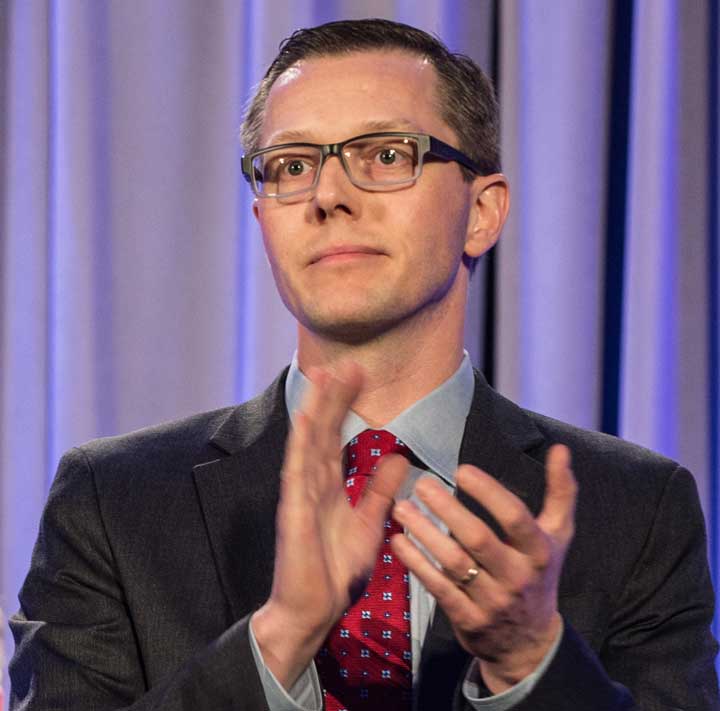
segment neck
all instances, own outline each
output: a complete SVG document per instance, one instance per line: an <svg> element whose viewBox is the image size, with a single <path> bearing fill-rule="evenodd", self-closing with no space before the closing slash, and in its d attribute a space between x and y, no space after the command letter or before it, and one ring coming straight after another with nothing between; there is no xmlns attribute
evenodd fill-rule
<svg viewBox="0 0 720 711"><path fill-rule="evenodd" d="M443 303L405 320L392 328L361 343L350 343L341 342L314 332L300 325L298 340L298 360L300 369L305 372L313 366L334 373L342 363L352 361L359 365L364 373L364 384L360 394L353 405L353 410L373 427L380 428L452 376L459 366L463 356L463 336L465 301L465 290L461 290L454 304Z"/></svg>

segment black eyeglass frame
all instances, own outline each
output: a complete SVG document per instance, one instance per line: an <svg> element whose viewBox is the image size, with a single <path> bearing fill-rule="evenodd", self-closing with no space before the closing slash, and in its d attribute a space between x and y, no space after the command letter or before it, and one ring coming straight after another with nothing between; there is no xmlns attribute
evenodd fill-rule
<svg viewBox="0 0 720 711"><path fill-rule="evenodd" d="M338 157L346 174L353 185L362 189L376 192L387 191L384 187L414 183L421 176L424 160L426 155L450 162L456 162L478 175L487 175L486 171L478 164L459 150L432 135L421 133L393 131L375 132L355 136L338 143L328 144L318 144L307 142L295 142L273 145L242 156L241 161L241 169L254 194L259 198L288 197L311 191L317 186L322 169L327 158L333 155ZM406 137L416 139L418 146L418 161L416 174L410 178L390 183L382 183L375 186L356 183L341 151L346 145L358 140L372 137ZM264 153L292 147L320 149L321 159L311 185L286 193L263 194L258 190L252 165L254 160Z"/></svg>

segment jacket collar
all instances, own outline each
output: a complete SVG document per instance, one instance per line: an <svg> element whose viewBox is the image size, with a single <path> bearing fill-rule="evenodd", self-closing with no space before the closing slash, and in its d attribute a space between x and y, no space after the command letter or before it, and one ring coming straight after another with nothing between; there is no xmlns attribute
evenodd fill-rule
<svg viewBox="0 0 720 711"><path fill-rule="evenodd" d="M492 389L479 371L475 371L475 391L471 408L467 420L460 453L460 464L470 463L489 473L520 498L535 515L541 507L544 488L544 467L541 459L545 440L532 418L521 408ZM478 508L476 504L460 494L460 498L474 510Z"/></svg>
<svg viewBox="0 0 720 711"><path fill-rule="evenodd" d="M285 397L285 381L289 370L287 366L275 380L263 393L233 409L212 435L209 442L225 453L232 455L252 448L258 442L270 436L276 436L281 429L286 437L288 427Z"/></svg>

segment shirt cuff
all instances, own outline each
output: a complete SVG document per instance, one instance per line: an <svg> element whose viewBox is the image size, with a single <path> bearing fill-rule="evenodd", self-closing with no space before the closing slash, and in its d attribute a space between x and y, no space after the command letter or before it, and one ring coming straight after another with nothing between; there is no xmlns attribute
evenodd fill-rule
<svg viewBox="0 0 720 711"><path fill-rule="evenodd" d="M556 639L537 668L529 675L514 686L499 694L487 697L480 697L481 689L485 688L480 672L479 661L476 657L472 662L463 682L463 694L467 702L477 711L508 711L525 699L532 691L552 661L556 653L563 635L564 627L564 622Z"/></svg>
<svg viewBox="0 0 720 711"><path fill-rule="evenodd" d="M285 690L265 663L254 635L251 619L249 626L249 635L251 648L266 699L269 711L322 711L323 703L319 679L314 662L304 671L289 691Z"/></svg>

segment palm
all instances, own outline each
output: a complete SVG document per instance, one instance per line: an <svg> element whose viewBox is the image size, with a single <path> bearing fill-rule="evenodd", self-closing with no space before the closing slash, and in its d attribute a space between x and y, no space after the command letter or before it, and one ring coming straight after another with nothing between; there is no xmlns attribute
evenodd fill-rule
<svg viewBox="0 0 720 711"><path fill-rule="evenodd" d="M385 457L361 499L355 508L347 502L341 459L340 427L360 387L360 375L354 372L347 382L318 377L301 412L297 413L287 447L283 471L283 483L277 523L278 539L272 599L284 609L300 618L307 626L328 631L363 588L372 572L383 534L383 525L396 491L404 478L407 466L404 457Z"/></svg>
<svg viewBox="0 0 720 711"><path fill-rule="evenodd" d="M334 595L341 610L346 609L354 600L372 573L382 540L382 524L375 520L369 520L366 510L353 508L347 501L344 488L336 498L334 509L328 519L320 524L328 533L324 554L328 575L329 584L334 590Z"/></svg>

